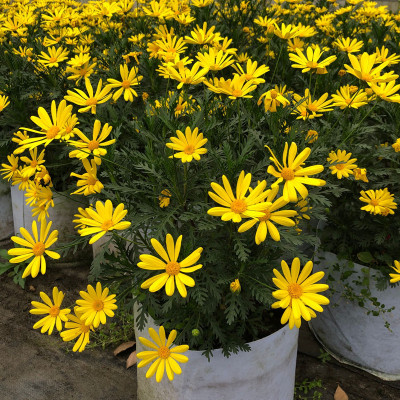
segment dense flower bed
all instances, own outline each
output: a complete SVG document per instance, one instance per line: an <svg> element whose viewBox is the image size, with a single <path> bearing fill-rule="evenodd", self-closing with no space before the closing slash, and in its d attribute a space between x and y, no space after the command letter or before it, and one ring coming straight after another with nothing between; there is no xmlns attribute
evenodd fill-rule
<svg viewBox="0 0 400 400"><path fill-rule="evenodd" d="M349 0L341 7L334 1L224 1L202 0L180 1L53 2L33 1L0 2L0 119L3 147L9 156L1 166L2 176L23 191L37 221L32 226L33 237L24 227L14 241L18 246L8 252L23 278L46 272L45 254L55 260L61 253L50 249L58 239L48 219L55 192L92 202L77 209L75 223L82 244L110 237L116 247L115 253L105 251L92 263L92 276L107 283L125 306L131 306L132 298L140 302L139 327L149 313L163 328L149 333L156 344L141 338L154 351L140 354L142 367L155 360L147 375L162 379L165 367L169 379L181 371L176 361L188 361L181 353L189 347L209 352L221 346L226 354L250 348L247 343L264 335L274 320L273 308L285 309L280 322L299 327L302 319L310 320L330 301L319 293L329 287L318 282L324 273L313 274L307 247L317 244L309 220L327 220L325 248L345 255L349 259L358 257L387 275L392 265L398 266L391 281L399 280L397 240L400 228L396 199L400 194L399 171L400 84L396 84L400 54L400 17L373 1ZM70 309L60 310L63 294L54 288L52 302L44 292L31 313L48 315L34 326L48 332L64 327L75 330L60 333L64 340L79 338L73 349L82 351L89 339L89 332L114 315L115 298L99 284L82 293L73 316ZM282 259L282 274L276 269ZM175 339L179 346L169 349ZM166 342L165 329L170 332Z"/></svg>

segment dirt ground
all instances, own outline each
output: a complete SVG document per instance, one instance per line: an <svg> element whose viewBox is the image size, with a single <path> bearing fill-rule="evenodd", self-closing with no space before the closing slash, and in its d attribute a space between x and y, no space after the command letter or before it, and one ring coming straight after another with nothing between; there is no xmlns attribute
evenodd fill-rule
<svg viewBox="0 0 400 400"><path fill-rule="evenodd" d="M109 400L136 400L136 368L125 369L125 354L118 357L113 356L113 348L100 348L88 349L81 353L73 353L71 344L63 343L57 333L50 336L41 334L38 330L33 330L32 326L39 318L29 313L31 300L40 301L39 292L44 291L49 294L54 285L67 294L63 304L70 305L79 297L79 290L86 289L88 267L81 267L73 270L57 267L49 267L45 276L27 280L25 290L15 285L9 277L0 275L0 400ZM304 323L300 335L296 379L297 385L305 380L321 382L323 387L307 393L298 390L298 400L333 400L335 391L338 384L345 390L351 400L400 400L400 382L385 382L354 368L342 365L332 359L324 363L319 359L320 347Z"/></svg>

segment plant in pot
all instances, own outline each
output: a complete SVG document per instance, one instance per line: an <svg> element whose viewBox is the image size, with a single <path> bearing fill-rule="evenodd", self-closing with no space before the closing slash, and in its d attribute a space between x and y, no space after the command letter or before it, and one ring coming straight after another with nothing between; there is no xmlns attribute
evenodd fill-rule
<svg viewBox="0 0 400 400"><path fill-rule="evenodd" d="M387 379L396 380L400 375L400 365L393 353L393 345L398 341L400 296L395 284L389 284L390 272L395 277L400 271L391 269L397 265L400 255L398 244L400 220L397 208L400 190L399 181L400 164L397 132L399 104L385 100L375 95L349 119L342 119L338 116L335 135L327 134L325 138L321 138L321 146L327 146L327 166L331 173L327 180L332 205L326 211L326 221L319 224L317 235L320 240L316 255L321 269L327 272L326 281L332 289L331 304L321 320L312 322L311 326L319 340L338 358ZM370 85L377 92L384 85ZM341 327L336 333L332 335L333 327Z"/></svg>
<svg viewBox="0 0 400 400"><path fill-rule="evenodd" d="M317 283L324 273L312 274L312 264L301 245L315 245L315 238L306 231L309 216L322 217L321 205L327 204L320 187L326 183L318 177L324 169L306 143L300 104L305 102L275 85L284 81L288 64L285 28L267 29L261 17L259 27L249 27L255 18L266 12L261 3L241 3L232 0L223 5L202 2L194 11L198 22L208 21L194 28L182 25L166 10L164 25L159 24L159 12L151 7L132 14L126 27L132 36L142 31L145 38L151 36L147 51L143 41L125 37L125 25L120 26L121 13L116 13L104 22L101 15L87 18L91 5L82 5L89 33L82 40L87 43L93 34L97 43L90 56L96 56L98 66L91 76L76 82L77 88L64 85L60 91L69 105L60 100L43 104L44 109L65 109L78 105L79 129L87 135L100 123L113 126L106 154L93 151L107 145L80 136L59 141L52 128L64 128L55 121L21 143L20 149L35 148L41 135L48 148L58 145L57 156L67 164L71 155L82 160L73 165L92 196L93 206L79 209L74 221L81 236L90 236L90 245L107 235L118 249L112 254L104 253L92 264L92 276L108 283L127 307L136 306L136 329L141 345L152 349L139 352L140 367L149 366L147 372L139 369L139 396L151 395L152 400L171 392L177 398L185 398L189 393L206 398L257 398L269 393L270 398L284 400L293 398L297 335L302 318L310 321L328 300L318 293L327 289L327 285ZM307 83L301 76L287 74L288 82L303 93ZM138 66L128 67L138 79L126 75L127 49ZM171 379L182 370L177 363L188 360L186 379ZM231 36L240 50L235 68L231 67L235 50L229 46ZM249 363L248 371L257 371L243 384L243 362ZM294 35L300 28L314 35L316 30L299 25L290 32ZM268 71L267 60L273 68L269 84L263 77ZM269 44L266 62L264 44L274 33L275 37ZM45 115L35 110L29 115ZM153 375L162 385L154 385ZM255 29L260 41L253 39ZM150 328L157 325L158 335ZM111 84L104 90L106 79ZM210 26L210 14L215 25ZM236 370L229 373L228 365ZM273 7L267 14L275 14Z"/></svg>
<svg viewBox="0 0 400 400"><path fill-rule="evenodd" d="M124 204L131 227L122 232L110 231L116 249L111 255L106 251L92 267L93 278L106 282L130 308L135 304L136 334L141 338L138 347L139 367L149 366L148 372L138 369L138 397L156 399L167 394L174 398L220 396L242 398L248 392L255 398L266 390L261 381L268 386L269 379L283 379L278 393L269 387L271 398L291 399L293 395L297 332L302 316L308 320L317 315L311 310L322 311L320 304L326 304L326 297L310 292L327 290L327 285L316 285L304 296L302 284L311 286L322 277L323 272L311 277L312 264L300 250L301 244L315 244L315 238L306 232L308 219L299 217L309 190L314 207L308 212L320 217L323 198L319 188L325 182L315 177L324 168L314 163L310 148L297 149L296 143L287 143L271 130L262 108L254 109L254 98L232 100L215 94L205 86L193 86L181 93L184 99L194 101L196 105L189 114L176 119L175 108L180 96L172 94L167 101L160 99L156 108L150 101L141 116L134 121L135 134L121 145L117 143L102 162L104 175L111 182L97 198L110 200L113 205ZM175 361L182 362L190 361L184 368L185 378L171 380L182 371ZM273 118L289 119L290 110L281 108ZM285 377L273 376L278 364L285 368ZM243 377L243 362L249 362L247 370L255 372ZM90 222L83 214L79 220L84 225ZM276 357L274 362L264 363L265 357ZM280 318L284 324L289 321L290 327L280 328ZM284 261L295 259L290 269ZM222 388L225 381L230 381L230 389ZM155 374L160 385L149 379ZM274 308L285 308L284 316ZM93 231L80 229L83 234ZM178 346L174 352L172 342ZM302 199L297 190L306 197Z"/></svg>

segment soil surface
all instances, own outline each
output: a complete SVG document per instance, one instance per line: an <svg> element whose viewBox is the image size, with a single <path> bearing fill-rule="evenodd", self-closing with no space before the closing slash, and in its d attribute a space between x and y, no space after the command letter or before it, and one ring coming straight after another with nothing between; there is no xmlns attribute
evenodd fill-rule
<svg viewBox="0 0 400 400"><path fill-rule="evenodd" d="M40 316L29 314L31 300L42 301L39 296L41 290L51 296L52 287L56 286L66 294L63 304L65 306L71 305L79 297L79 290L86 290L88 267L73 270L50 266L44 276L40 275L34 279L27 279L25 290L14 284L11 278L0 275L0 400L109 400L136 400L136 367L125 370L125 357L114 357L112 348L104 350L100 348L88 349L81 353L72 352L73 344L62 341L56 330L50 336L32 328L33 324L40 319Z"/></svg>
<svg viewBox="0 0 400 400"><path fill-rule="evenodd" d="M50 295L52 289L55 285L66 294L63 305L67 306L72 305L79 296L79 290L86 290L89 266L70 269L55 266L49 268L44 276L40 275L34 279L27 279L25 290L15 285L9 277L0 275L0 400L136 400L136 367L125 369L126 353L116 357L112 354L115 347L103 349L99 348L87 349L82 353L72 353L72 343L64 343L56 331L50 336L32 328L33 324L41 317L29 314L32 300L41 301L39 294L41 290ZM400 400L400 382L385 382L367 373L339 363L333 359L323 363L319 357L321 347L309 331L307 325L303 324L300 334L296 379L297 385L304 381L321 381L322 387L305 393L299 390L297 400L333 400L335 391L338 385L346 392L350 400ZM314 390L318 393L313 397Z"/></svg>

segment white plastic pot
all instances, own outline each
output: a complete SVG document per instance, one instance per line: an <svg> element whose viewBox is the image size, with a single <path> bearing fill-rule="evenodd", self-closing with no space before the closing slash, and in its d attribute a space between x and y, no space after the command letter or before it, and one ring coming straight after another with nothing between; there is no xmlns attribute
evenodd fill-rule
<svg viewBox="0 0 400 400"><path fill-rule="evenodd" d="M52 221L52 225L51 230L58 230L58 241L51 247L54 249L67 245L78 238L79 236L74 228L74 222L73 224L74 214L78 214L78 208L80 204L67 197L54 193L53 197L54 203L54 207L49 207L49 216L46 221ZM18 190L18 186L12 186L11 190L12 208L14 227L16 235L21 237L20 228L24 226L30 233L33 220L37 221L37 217L32 217L31 207L26 204L25 192ZM58 260L49 260L49 262L56 264L61 264L67 266L71 266L83 264L90 266L92 255L90 248L79 249L74 255L70 252Z"/></svg>
<svg viewBox="0 0 400 400"><path fill-rule="evenodd" d="M10 191L10 187L9 183L0 178L0 241L8 239L14 234L13 219L11 199Z"/></svg>
<svg viewBox="0 0 400 400"><path fill-rule="evenodd" d="M298 328L290 330L287 324L276 332L262 339L249 343L252 351L233 354L228 358L224 357L220 349L214 350L210 362L198 351L190 350L184 353L189 359L188 363L182 364L182 375L176 375L172 383L165 375L161 382L157 383L154 376L148 380L145 376L148 366L137 369L138 400L261 400L293 400L298 339ZM135 325L135 335L149 338L148 328L153 327L158 333L158 328L150 318L144 331L139 331ZM148 350L137 340L137 352Z"/></svg>
<svg viewBox="0 0 400 400"><path fill-rule="evenodd" d="M376 316L368 315L366 310L359 306L357 302L344 299L340 292L333 294L330 299L331 303L324 307L324 311L309 323L310 327L317 339L330 354L339 361L357 367L385 380L400 380L400 287L388 288L383 291L378 291L375 286L372 270L370 276L370 284L371 296L376 298L387 309L395 306L395 310ZM331 266L337 264L346 267L348 260L339 260L335 254L327 252L317 252L315 259L315 270L322 270L327 272ZM354 274L345 282L339 281L340 271L330 272L336 281L327 283L332 287L340 289L344 283L354 289L358 294L362 288L351 281L363 276L362 268L369 268L359 264L354 264ZM390 330L385 326L385 322L390 323Z"/></svg>

